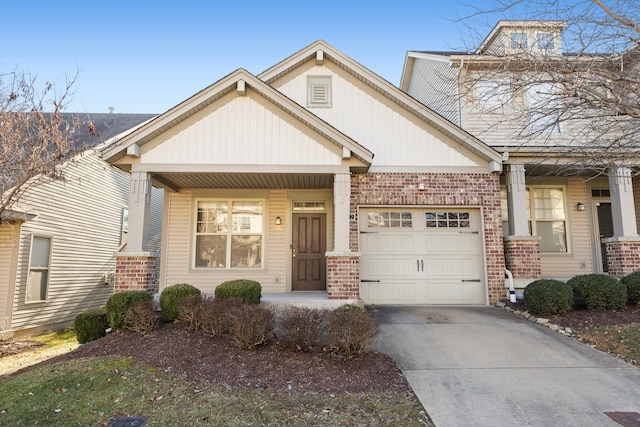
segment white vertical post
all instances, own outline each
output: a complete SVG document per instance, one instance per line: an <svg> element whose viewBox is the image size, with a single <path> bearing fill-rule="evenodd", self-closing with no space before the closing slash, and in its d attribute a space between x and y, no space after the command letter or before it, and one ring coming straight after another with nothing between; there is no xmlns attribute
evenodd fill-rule
<svg viewBox="0 0 640 427"><path fill-rule="evenodd" d="M130 181L129 210L127 244L127 252L145 252L148 250L149 230L149 219L151 192L151 182L149 173L132 172Z"/></svg>
<svg viewBox="0 0 640 427"><path fill-rule="evenodd" d="M614 237L634 237L638 235L637 230L634 200L631 173L631 169L627 167L617 166L609 168L609 185L611 197L611 204L614 232Z"/></svg>
<svg viewBox="0 0 640 427"><path fill-rule="evenodd" d="M530 236L529 228L528 224L525 175L525 169L523 164L512 164L507 166L507 203L509 219L508 226L508 234L511 236Z"/></svg>
<svg viewBox="0 0 640 427"><path fill-rule="evenodd" d="M334 177L334 186L333 190L334 206L334 248L333 252L339 252L346 253L350 252L349 239L349 227L350 199L351 181L350 173L337 173Z"/></svg>

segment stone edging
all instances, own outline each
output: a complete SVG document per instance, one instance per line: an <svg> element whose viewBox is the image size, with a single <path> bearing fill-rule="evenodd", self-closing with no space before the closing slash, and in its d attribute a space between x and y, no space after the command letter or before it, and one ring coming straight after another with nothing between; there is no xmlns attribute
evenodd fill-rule
<svg viewBox="0 0 640 427"><path fill-rule="evenodd" d="M532 322L546 327L554 331L566 336L573 337L577 338L578 337L571 328L561 326L551 323L549 319L538 317L536 317L527 311L520 310L509 307L503 302L498 302L495 306L504 310L511 312L513 315L521 317Z"/></svg>

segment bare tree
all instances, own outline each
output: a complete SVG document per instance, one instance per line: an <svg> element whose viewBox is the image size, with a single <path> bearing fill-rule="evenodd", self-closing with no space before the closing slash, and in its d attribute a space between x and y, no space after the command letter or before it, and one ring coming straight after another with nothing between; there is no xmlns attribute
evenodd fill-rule
<svg viewBox="0 0 640 427"><path fill-rule="evenodd" d="M71 90L76 78L67 79L63 88L60 92L54 84L47 82L40 89L36 85L36 79L25 73L19 71L0 75L0 220L9 217L12 210L17 209L22 195L31 188L53 180L64 180L64 169L72 164L74 156L83 151L93 135L94 130L90 121L87 129L81 129L79 120L63 113L71 95Z"/></svg>
<svg viewBox="0 0 640 427"><path fill-rule="evenodd" d="M640 2L634 0L496 0L496 8L476 11L459 22L471 27L483 16L500 17L505 25L513 25L509 33L494 35L505 37L501 42L488 36L463 53L448 55L455 73L441 73L440 79L455 79L459 91L457 100L461 113L460 125L497 148L512 152L527 153L546 164L555 163L554 173L585 172L585 168L596 174L606 173L608 167L615 164L637 164L640 151ZM440 87L452 87L451 83ZM445 96L452 97L450 90Z"/></svg>

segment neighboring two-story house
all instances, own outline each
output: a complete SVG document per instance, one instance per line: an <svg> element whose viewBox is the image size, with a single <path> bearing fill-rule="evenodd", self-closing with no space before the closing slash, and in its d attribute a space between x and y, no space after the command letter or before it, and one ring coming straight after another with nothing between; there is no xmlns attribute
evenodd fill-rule
<svg viewBox="0 0 640 427"><path fill-rule="evenodd" d="M505 262L520 289L539 277L566 279L579 274L607 273L620 277L640 268L640 239L637 232L639 219L636 213L640 199L640 181L635 177L640 161L634 146L635 137L621 134L638 129L637 123L623 114L611 113L606 104L625 91L624 78L615 83L613 76L624 67L634 67L633 50L621 54L567 53L563 39L564 21L500 21L474 51L456 52L409 51L406 56L400 89L472 134L502 154L505 167L501 179L501 193Z"/></svg>

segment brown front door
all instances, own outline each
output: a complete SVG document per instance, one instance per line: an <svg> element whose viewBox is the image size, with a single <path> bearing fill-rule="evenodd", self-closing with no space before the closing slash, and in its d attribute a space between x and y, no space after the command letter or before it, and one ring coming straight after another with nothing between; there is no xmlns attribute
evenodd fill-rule
<svg viewBox="0 0 640 427"><path fill-rule="evenodd" d="M325 259L326 245L326 215L323 213L310 213L306 214L293 214L293 221L292 246L292 291L309 291L326 290L326 263Z"/></svg>

